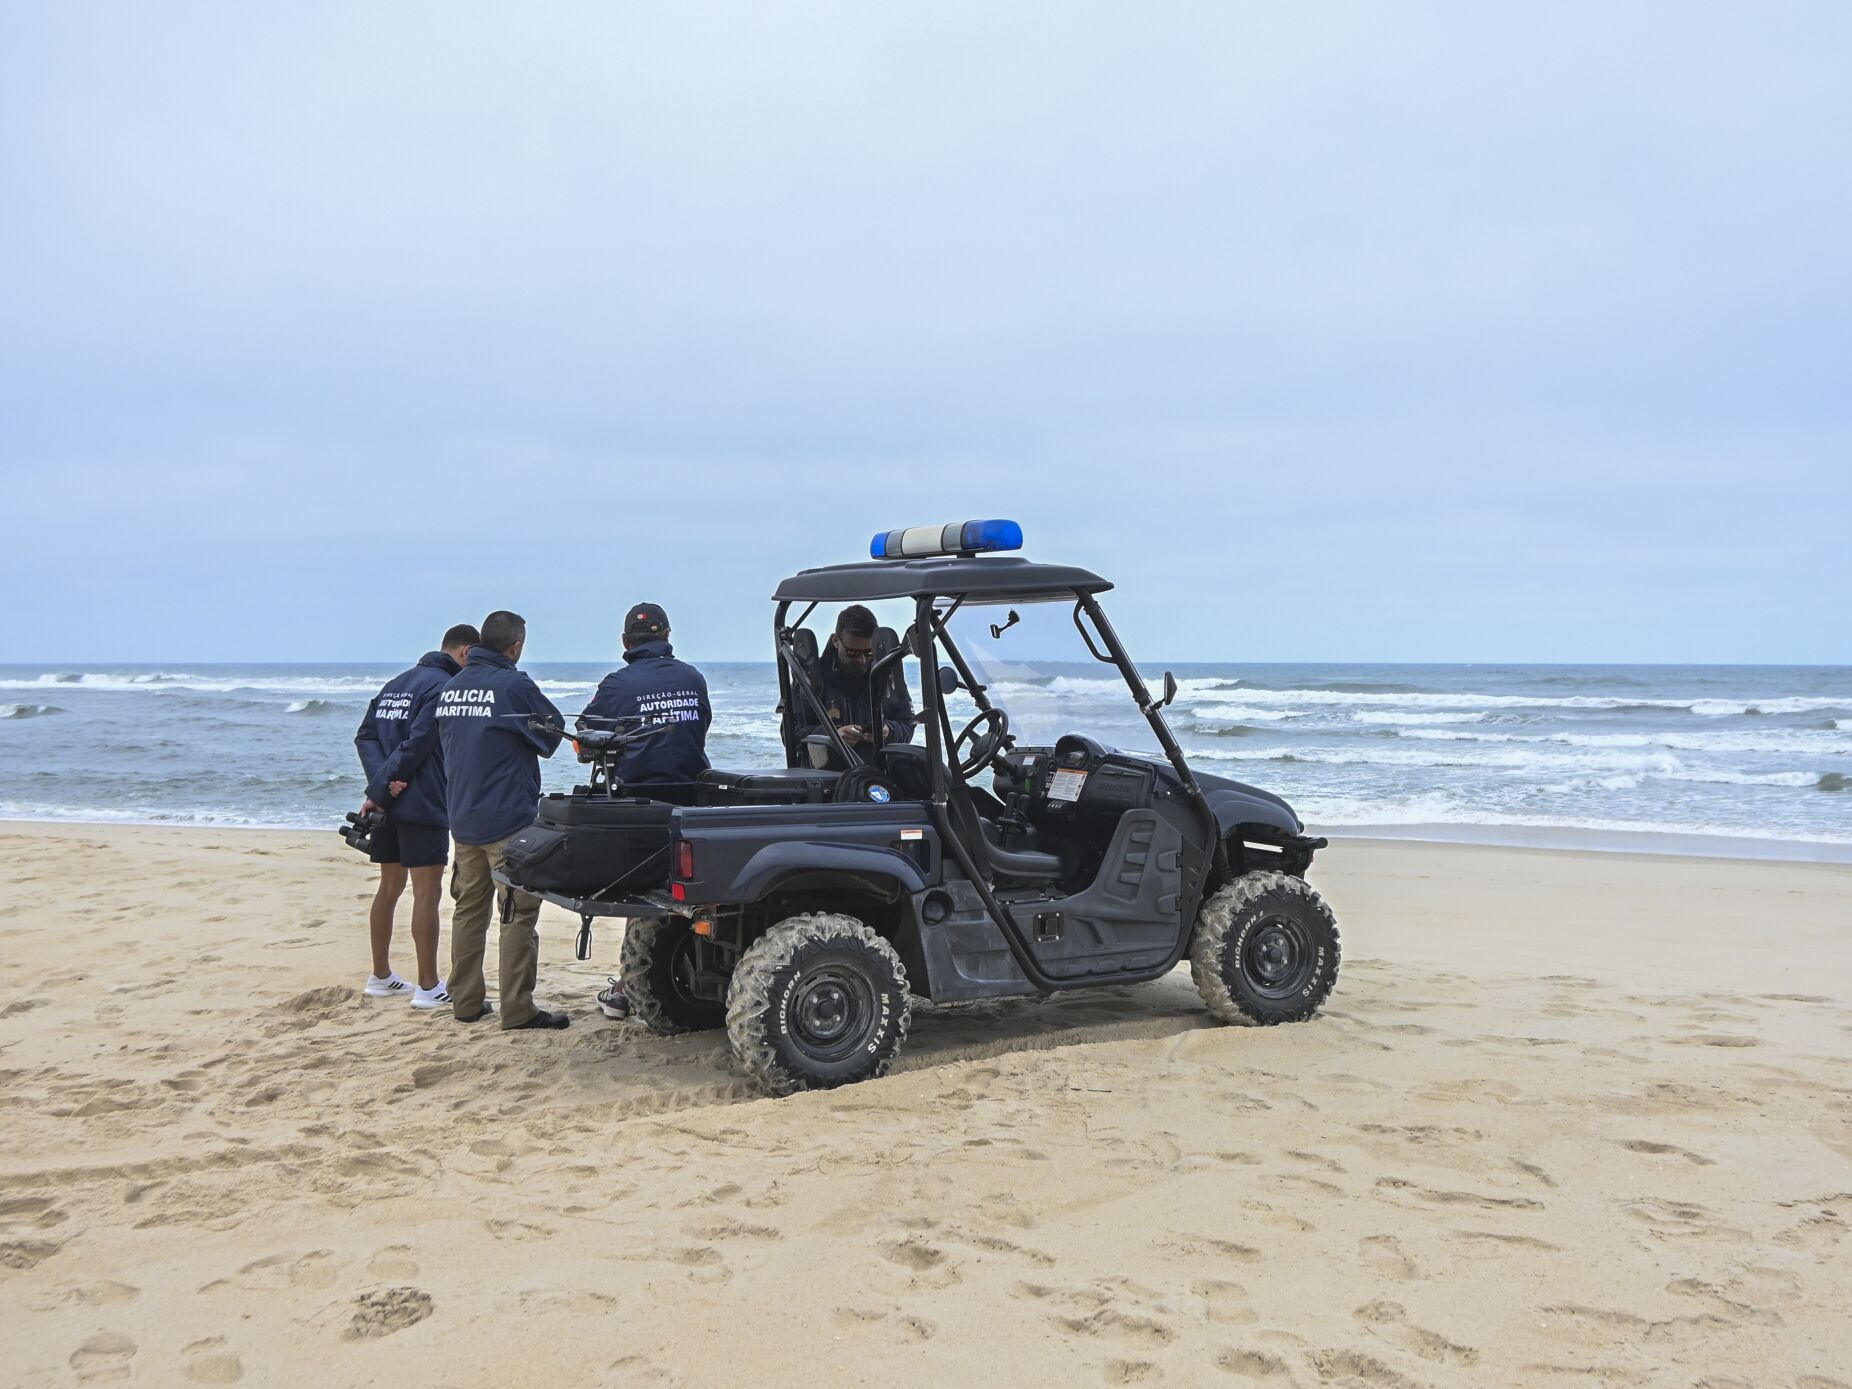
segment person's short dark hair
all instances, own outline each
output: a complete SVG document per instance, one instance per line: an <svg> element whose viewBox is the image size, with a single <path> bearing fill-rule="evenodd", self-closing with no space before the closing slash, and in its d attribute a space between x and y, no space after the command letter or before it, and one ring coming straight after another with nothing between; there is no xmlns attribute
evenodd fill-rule
<svg viewBox="0 0 1852 1389"><path fill-rule="evenodd" d="M482 624L480 644L499 654L504 654L525 637L525 620L519 615L511 611L499 610L488 615Z"/></svg>
<svg viewBox="0 0 1852 1389"><path fill-rule="evenodd" d="M460 646L472 647L482 644L482 635L475 626L468 624L457 624L448 629L443 636L440 649L448 651Z"/></svg>
<svg viewBox="0 0 1852 1389"><path fill-rule="evenodd" d="M861 605L852 605L843 609L839 615L835 629L836 635L873 638L878 626L877 619L871 610Z"/></svg>

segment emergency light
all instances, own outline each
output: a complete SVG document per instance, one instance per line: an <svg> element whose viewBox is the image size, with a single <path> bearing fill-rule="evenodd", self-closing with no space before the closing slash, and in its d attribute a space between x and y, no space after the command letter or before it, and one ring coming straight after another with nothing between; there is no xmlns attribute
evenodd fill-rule
<svg viewBox="0 0 1852 1389"><path fill-rule="evenodd" d="M873 536L870 552L873 559L908 559L1021 549L1023 539L1021 526L1016 521L997 519L898 529Z"/></svg>

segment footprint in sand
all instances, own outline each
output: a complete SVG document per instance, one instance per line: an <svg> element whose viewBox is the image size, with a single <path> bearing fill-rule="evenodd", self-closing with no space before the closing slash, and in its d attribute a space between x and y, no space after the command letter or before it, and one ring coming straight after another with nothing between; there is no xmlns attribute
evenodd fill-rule
<svg viewBox="0 0 1852 1389"><path fill-rule="evenodd" d="M1416 1382L1370 1355L1347 1349L1317 1352L1310 1359L1321 1381L1345 1384L1360 1383L1370 1386L1382 1386L1388 1389L1415 1389Z"/></svg>
<svg viewBox="0 0 1852 1389"><path fill-rule="evenodd" d="M783 1232L773 1226L754 1224L734 1219L708 1219L692 1221L684 1224L683 1229L690 1235L703 1240L735 1240L775 1241L783 1239Z"/></svg>
<svg viewBox="0 0 1852 1389"><path fill-rule="evenodd" d="M1691 1046L1704 1046L1722 1048L1752 1048L1762 1046L1760 1038L1738 1034L1707 1032L1695 1032L1685 1036L1667 1039L1672 1045Z"/></svg>
<svg viewBox="0 0 1852 1389"><path fill-rule="evenodd" d="M1616 1140L1619 1146L1628 1151L1651 1156L1675 1156L1697 1165L1705 1166L1714 1165L1714 1160L1689 1150L1670 1144L1644 1139Z"/></svg>
<svg viewBox="0 0 1852 1389"><path fill-rule="evenodd" d="M1215 1279L1201 1279L1192 1284L1191 1292L1202 1301L1204 1318L1211 1323L1219 1325L1252 1325L1258 1321L1258 1314L1250 1304L1245 1288L1233 1282Z"/></svg>
<svg viewBox="0 0 1852 1389"><path fill-rule="evenodd" d="M415 1287L399 1286L364 1293L355 1299L357 1308L344 1335L347 1340L372 1339L387 1336L416 1324L433 1314L433 1303L430 1295Z"/></svg>
<svg viewBox="0 0 1852 1389"><path fill-rule="evenodd" d="M1247 1349L1225 1351L1214 1361L1220 1369L1239 1378L1271 1385L1289 1385L1294 1382L1291 1370L1283 1359L1269 1352Z"/></svg>
<svg viewBox="0 0 1852 1389"><path fill-rule="evenodd" d="M1072 1335L1088 1337L1103 1336L1129 1346L1153 1350L1163 1347L1175 1338L1176 1333L1163 1323L1153 1318L1107 1306L1085 1315L1056 1317L1054 1322Z"/></svg>
<svg viewBox="0 0 1852 1389"><path fill-rule="evenodd" d="M1760 1307L1728 1295L1725 1289L1695 1278L1675 1279L1667 1285L1667 1291L1675 1295L1696 1300L1725 1321L1745 1322L1751 1324L1770 1327L1780 1327L1785 1323L1778 1311L1768 1307Z"/></svg>
<svg viewBox="0 0 1852 1389"><path fill-rule="evenodd" d="M212 1337L189 1344L183 1350L183 1372L190 1381L201 1384L224 1385L238 1382L243 1376L243 1367L238 1357L228 1350L226 1341L221 1337Z"/></svg>
<svg viewBox="0 0 1852 1389"><path fill-rule="evenodd" d="M322 1289L333 1285L345 1260L329 1250L317 1250L299 1255L283 1252L252 1261L242 1266L229 1278L217 1280L202 1287L201 1292L233 1287L247 1291L279 1291L289 1288Z"/></svg>
<svg viewBox="0 0 1852 1389"><path fill-rule="evenodd" d="M382 1279L414 1279L420 1271L418 1263L410 1255L410 1246L396 1245L381 1250L374 1254L367 1264L368 1272Z"/></svg>
<svg viewBox="0 0 1852 1389"><path fill-rule="evenodd" d="M1400 1178L1386 1177L1377 1180L1375 1186L1380 1191L1408 1195L1424 1202L1442 1205L1474 1207L1489 1210L1541 1210L1545 1208L1542 1202L1526 1197L1500 1197L1465 1191L1427 1188Z"/></svg>
<svg viewBox="0 0 1852 1389"><path fill-rule="evenodd" d="M1847 1214L1852 1212L1852 1193L1838 1193L1801 1202L1782 1202L1784 1206L1805 1210L1798 1223L1776 1236L1776 1242L1788 1248L1829 1247L1836 1245L1847 1233L1848 1225Z"/></svg>
<svg viewBox="0 0 1852 1389"><path fill-rule="evenodd" d="M18 1270L29 1270L56 1254L63 1246L64 1241L30 1240L0 1242L0 1267Z"/></svg>
<svg viewBox="0 0 1852 1389"><path fill-rule="evenodd" d="M1445 1231L1445 1239L1463 1244L1467 1251L1477 1251L1474 1257L1495 1258L1503 1254L1524 1251L1548 1253L1561 1252L1561 1246L1535 1236L1503 1232L1462 1229Z"/></svg>
<svg viewBox="0 0 1852 1389"><path fill-rule="evenodd" d="M1375 1333L1426 1360L1456 1365L1470 1365L1477 1362L1480 1354L1476 1348L1459 1344L1434 1331L1412 1324L1402 1304L1379 1300L1357 1307L1352 1316Z"/></svg>
<svg viewBox="0 0 1852 1389"><path fill-rule="evenodd" d="M131 1366L138 1349L136 1342L122 1333L101 1333L86 1340L70 1355L68 1364L80 1380L91 1382L127 1379L131 1372Z"/></svg>
<svg viewBox="0 0 1852 1389"><path fill-rule="evenodd" d="M879 1246L880 1253L889 1262L909 1272L912 1276L910 1282L946 1287L960 1282L962 1278L957 1266L950 1261L946 1252L917 1235L902 1239L884 1241Z"/></svg>
<svg viewBox="0 0 1852 1389"><path fill-rule="evenodd" d="M1745 1232L1717 1220L1711 1211L1694 1203L1651 1198L1643 1198L1622 1204L1621 1210L1630 1218L1648 1227L1651 1232L1662 1237L1736 1238Z"/></svg>
<svg viewBox="0 0 1852 1389"><path fill-rule="evenodd" d="M141 1289L132 1285L111 1281L72 1287L62 1295L62 1301L81 1306L115 1306L131 1302L140 1296Z"/></svg>
<svg viewBox="0 0 1852 1389"><path fill-rule="evenodd" d="M1163 1241L1160 1247L1190 1256L1207 1256L1219 1261L1247 1264L1259 1263L1264 1257L1260 1249L1235 1242L1202 1235L1181 1235Z"/></svg>
<svg viewBox="0 0 1852 1389"><path fill-rule="evenodd" d="M1368 1268L1380 1276L1402 1281L1412 1280L1420 1277L1420 1271L1415 1262L1404 1254L1397 1238L1391 1235L1382 1234L1364 1237L1359 1244L1359 1259Z"/></svg>
<svg viewBox="0 0 1852 1389"><path fill-rule="evenodd" d="M1101 1368L1106 1382L1115 1385L1132 1385L1147 1382L1160 1374L1157 1365L1148 1361L1111 1359Z"/></svg>

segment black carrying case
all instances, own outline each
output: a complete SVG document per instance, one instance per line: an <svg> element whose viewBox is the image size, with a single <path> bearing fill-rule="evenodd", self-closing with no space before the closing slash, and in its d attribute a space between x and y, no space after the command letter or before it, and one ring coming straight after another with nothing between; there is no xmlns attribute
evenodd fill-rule
<svg viewBox="0 0 1852 1389"><path fill-rule="evenodd" d="M569 795L553 793L542 798L536 823L511 838L504 851L504 871L511 882L534 891L583 897L615 890L641 890L667 880L672 805L646 799L613 797L580 789Z"/></svg>
<svg viewBox="0 0 1852 1389"><path fill-rule="evenodd" d="M819 804L829 802L841 773L807 769L761 769L745 771L709 769L698 776L696 805L705 806Z"/></svg>

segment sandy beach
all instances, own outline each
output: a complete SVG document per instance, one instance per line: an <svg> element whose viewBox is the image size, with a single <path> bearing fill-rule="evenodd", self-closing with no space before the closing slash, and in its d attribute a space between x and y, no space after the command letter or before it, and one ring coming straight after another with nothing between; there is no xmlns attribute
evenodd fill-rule
<svg viewBox="0 0 1852 1389"><path fill-rule="evenodd" d="M0 1074L0 1379L6 1383L828 1385L851 1383L1836 1386L1852 1375L1852 867L1345 840L1312 871L1344 929L1345 967L1327 1012L1307 1025L1260 1030L1212 1025L1183 972L1139 988L1001 1006L921 1008L894 1076L837 1092L768 1101L735 1076L719 1036L667 1040L598 1017L589 997L616 959L614 931L579 965L565 914L544 914L540 998L574 1013L568 1033L508 1036L360 996L369 869L331 834L10 825L0 828Z"/></svg>

